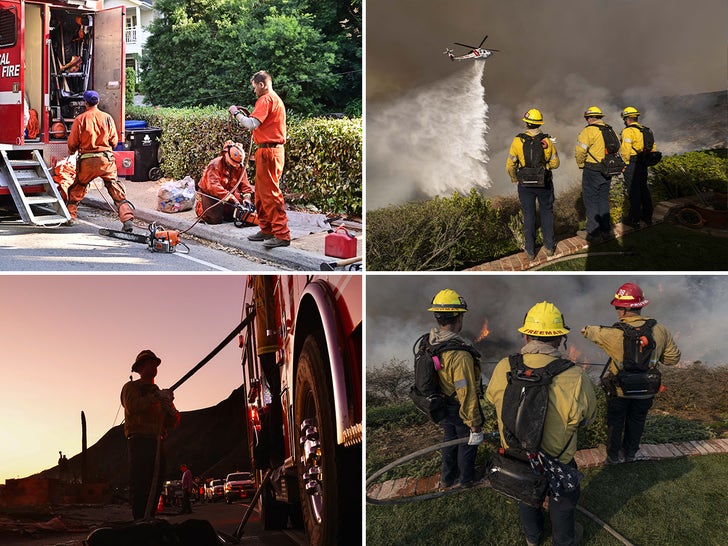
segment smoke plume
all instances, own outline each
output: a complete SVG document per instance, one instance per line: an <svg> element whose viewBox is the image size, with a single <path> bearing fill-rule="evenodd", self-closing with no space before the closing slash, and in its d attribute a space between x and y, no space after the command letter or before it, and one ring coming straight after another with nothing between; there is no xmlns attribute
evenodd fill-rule
<svg viewBox="0 0 728 546"><path fill-rule="evenodd" d="M483 77L484 63L476 63L466 67L457 77L438 82L424 89L416 90L386 106L376 110L367 117L367 155L375 159L368 165L367 180L367 192L368 206L372 208L423 197L428 198L458 191L465 194L473 187L490 188L490 181L485 166L488 160L485 137L488 107L484 99ZM369 180L385 182L387 189L369 186Z"/></svg>
<svg viewBox="0 0 728 546"><path fill-rule="evenodd" d="M394 359L412 363L412 346L417 337L435 325L432 314L426 311L433 296L441 289L452 288L465 298L468 304L463 333L467 339L478 339L486 322L489 334L475 345L490 365L485 367L486 378L496 361L519 349L523 344L522 335L517 332L528 309L540 301L552 301L561 310L571 331L568 337L567 350L577 362L603 364L607 359L604 353L580 334L581 327L588 325L611 325L618 319L610 303L618 287L625 282L638 282L650 302L642 315L655 318L669 329L682 353L682 363L700 361L708 365L728 364L728 343L723 332L728 312L728 276L662 276L538 275L379 275L367 278L366 319L367 328L366 359L368 368L384 365ZM601 368L590 367L590 375L601 372Z"/></svg>

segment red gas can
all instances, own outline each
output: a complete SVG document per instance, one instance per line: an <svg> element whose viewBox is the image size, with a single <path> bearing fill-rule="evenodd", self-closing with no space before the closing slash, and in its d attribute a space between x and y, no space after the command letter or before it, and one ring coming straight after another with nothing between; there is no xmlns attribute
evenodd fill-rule
<svg viewBox="0 0 728 546"><path fill-rule="evenodd" d="M356 237L348 233L344 226L340 226L335 230L327 234L325 238L325 255L340 258L352 258L357 256L357 241Z"/></svg>

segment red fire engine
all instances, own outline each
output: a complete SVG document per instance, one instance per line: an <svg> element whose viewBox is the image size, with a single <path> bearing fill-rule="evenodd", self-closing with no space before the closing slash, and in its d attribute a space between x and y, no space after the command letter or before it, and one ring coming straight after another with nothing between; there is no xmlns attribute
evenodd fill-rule
<svg viewBox="0 0 728 546"><path fill-rule="evenodd" d="M124 34L125 8L121 6L105 10L102 0L0 0L0 144L0 196L10 194L18 208L24 221L41 225L56 222L58 218L42 219L30 205L43 205L40 198L26 200L19 195L47 194L52 197L53 188L42 179L49 177L48 168L67 155L67 136L74 119L85 110L83 92L89 89L97 90L100 96L99 108L114 117L120 142L124 143L125 87L125 53ZM44 203L56 209L55 216L66 216L51 200Z"/></svg>
<svg viewBox="0 0 728 546"><path fill-rule="evenodd" d="M241 334L243 375L248 405L248 434L253 464L260 487L259 507L265 529L280 529L289 522L304 527L311 545L361 543L362 425L362 280L360 275L318 276L292 275L261 275L249 277L244 303L243 316L255 312L255 318Z"/></svg>

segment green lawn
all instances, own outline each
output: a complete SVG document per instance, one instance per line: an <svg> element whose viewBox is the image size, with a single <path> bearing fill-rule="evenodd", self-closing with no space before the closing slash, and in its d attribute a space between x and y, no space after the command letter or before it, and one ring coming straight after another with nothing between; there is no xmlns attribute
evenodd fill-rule
<svg viewBox="0 0 728 546"><path fill-rule="evenodd" d="M579 253L579 257L553 263L539 269L544 271L728 271L728 237L709 236L705 231L691 229L669 224L659 224L647 229L643 229L603 244L596 245L584 253ZM628 252L632 255L598 255L605 252Z"/></svg>
<svg viewBox="0 0 728 546"><path fill-rule="evenodd" d="M711 455L662 461L647 461L585 470L580 505L607 523L635 545L657 544L661 546L708 545L728 545L728 494L728 455ZM372 545L450 545L477 544L520 545L525 543L519 524L517 505L488 488L481 488L436 499L395 506L366 506L366 545ZM609 546L621 544L584 514L577 512L576 518L584 527L584 546ZM545 546L551 545L550 538L541 543Z"/></svg>

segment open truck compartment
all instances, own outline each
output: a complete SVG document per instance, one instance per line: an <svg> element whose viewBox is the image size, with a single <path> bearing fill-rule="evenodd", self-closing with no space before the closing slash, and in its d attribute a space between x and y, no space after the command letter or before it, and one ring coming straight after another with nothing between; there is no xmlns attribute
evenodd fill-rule
<svg viewBox="0 0 728 546"><path fill-rule="evenodd" d="M86 109L82 94L89 89L95 89L100 95L99 108L112 116L116 124L120 142L124 142L124 67L125 49L123 36L125 7L117 7L105 10L102 1L78 0L29 1L21 0L0 0L0 117L4 120L0 130L0 145L5 149L24 147L41 149L45 160L50 166L67 155L66 142L73 120ZM37 133L33 124L29 124L32 109L37 115Z"/></svg>

